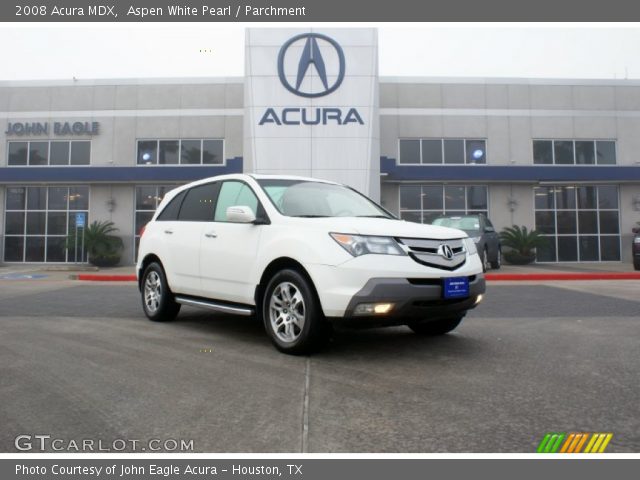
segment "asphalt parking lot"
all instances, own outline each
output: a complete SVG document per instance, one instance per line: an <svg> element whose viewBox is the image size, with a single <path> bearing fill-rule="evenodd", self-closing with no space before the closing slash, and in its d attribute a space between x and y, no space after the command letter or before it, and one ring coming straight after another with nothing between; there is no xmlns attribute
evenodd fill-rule
<svg viewBox="0 0 640 480"><path fill-rule="evenodd" d="M613 432L608 452L640 452L640 348L640 281L560 282L553 284L489 284L485 302L452 334L438 338L420 338L403 327L362 331L339 331L327 349L309 358L281 355L271 345L256 319L218 316L185 307L174 323L154 324L143 317L134 283L113 284L41 279L0 281L0 452L15 452L14 439L19 434L45 434L64 439L193 439L195 452L534 452L545 432Z"/></svg>

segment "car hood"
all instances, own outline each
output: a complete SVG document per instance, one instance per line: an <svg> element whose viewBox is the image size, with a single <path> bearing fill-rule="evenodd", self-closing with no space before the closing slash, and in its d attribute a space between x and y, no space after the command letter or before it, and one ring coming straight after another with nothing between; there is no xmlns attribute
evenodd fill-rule
<svg viewBox="0 0 640 480"><path fill-rule="evenodd" d="M301 220L310 227L322 228L330 232L367 235L401 237L410 238L429 238L438 240L467 237L466 233L460 230L451 228L391 219L352 217L333 217L329 218L313 218L295 219L295 223L299 225Z"/></svg>

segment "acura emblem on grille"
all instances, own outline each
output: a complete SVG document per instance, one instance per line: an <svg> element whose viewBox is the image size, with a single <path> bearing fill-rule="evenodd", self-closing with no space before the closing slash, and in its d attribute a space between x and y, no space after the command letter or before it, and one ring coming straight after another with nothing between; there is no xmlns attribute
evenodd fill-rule
<svg viewBox="0 0 640 480"><path fill-rule="evenodd" d="M447 260L451 260L452 259L454 255L452 250L450 246L445 244L441 244L438 248L437 253Z"/></svg>

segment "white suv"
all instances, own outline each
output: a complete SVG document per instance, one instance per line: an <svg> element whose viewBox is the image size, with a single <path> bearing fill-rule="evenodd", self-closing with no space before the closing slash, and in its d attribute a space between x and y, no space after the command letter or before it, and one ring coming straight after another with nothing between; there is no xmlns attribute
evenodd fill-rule
<svg viewBox="0 0 640 480"><path fill-rule="evenodd" d="M153 218L143 230L138 254L137 273L144 311L150 320L165 321L175 318L182 304L207 308L218 312L259 316L276 348L287 353L307 353L322 344L329 336L332 323L357 326L406 325L417 333L431 335L447 333L458 325L467 311L479 303L485 290L483 271L473 240L460 230L401 221L366 197L349 187L327 181L298 177L235 174L205 179L177 188L166 195Z"/></svg>

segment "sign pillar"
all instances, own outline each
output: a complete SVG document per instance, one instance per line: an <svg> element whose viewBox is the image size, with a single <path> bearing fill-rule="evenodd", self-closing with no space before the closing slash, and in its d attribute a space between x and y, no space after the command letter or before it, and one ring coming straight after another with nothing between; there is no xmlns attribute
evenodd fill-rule
<svg viewBox="0 0 640 480"><path fill-rule="evenodd" d="M380 186L379 169L378 54L376 29L275 29L251 28L246 31L244 158L245 171L255 173L300 175L325 179L347 184L378 201Z"/></svg>

